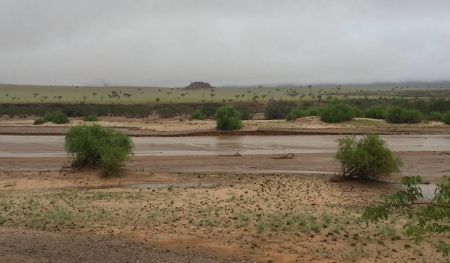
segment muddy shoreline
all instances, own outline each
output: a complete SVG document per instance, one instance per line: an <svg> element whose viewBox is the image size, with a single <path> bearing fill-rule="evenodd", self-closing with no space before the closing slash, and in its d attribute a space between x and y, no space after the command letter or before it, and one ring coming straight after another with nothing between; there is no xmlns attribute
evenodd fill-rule
<svg viewBox="0 0 450 263"><path fill-rule="evenodd" d="M434 135L443 135L450 134L450 129L435 128L425 129L404 129L400 128L392 129L360 129L356 128L308 129L309 128L292 130L250 130L228 131L219 131L215 130L201 131L166 132L162 131L156 132L154 131L127 129L115 127L114 128L130 136L139 137L179 137L202 136L278 136L301 135L361 135L366 134L389 135L423 135L427 134ZM55 127L35 128L29 127L25 128L17 127L0 127L0 135L32 135L36 136L59 135L63 135L70 129L67 127Z"/></svg>

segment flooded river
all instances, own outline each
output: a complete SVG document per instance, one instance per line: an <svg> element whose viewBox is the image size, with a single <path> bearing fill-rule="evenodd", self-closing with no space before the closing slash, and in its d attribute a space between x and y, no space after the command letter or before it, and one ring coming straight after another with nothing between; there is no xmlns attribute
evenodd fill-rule
<svg viewBox="0 0 450 263"><path fill-rule="evenodd" d="M296 153L331 153L337 150L337 140L344 136L330 135L296 135L294 136L221 136L169 137L134 137L135 155L140 156L172 156L195 155L230 155L238 152L242 155L254 155ZM65 156L63 145L64 141L64 136L33 136L11 135L0 135L0 157L60 157ZM392 150L397 152L406 151L450 151L450 135L388 135L381 136Z"/></svg>

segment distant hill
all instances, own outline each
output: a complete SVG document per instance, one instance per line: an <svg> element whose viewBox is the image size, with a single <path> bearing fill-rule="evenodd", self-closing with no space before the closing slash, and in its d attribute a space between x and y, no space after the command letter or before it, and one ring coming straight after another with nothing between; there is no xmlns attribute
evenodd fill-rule
<svg viewBox="0 0 450 263"><path fill-rule="evenodd" d="M203 82L191 82L190 85L189 85L184 88L190 90L205 89L210 89L214 88L209 83Z"/></svg>

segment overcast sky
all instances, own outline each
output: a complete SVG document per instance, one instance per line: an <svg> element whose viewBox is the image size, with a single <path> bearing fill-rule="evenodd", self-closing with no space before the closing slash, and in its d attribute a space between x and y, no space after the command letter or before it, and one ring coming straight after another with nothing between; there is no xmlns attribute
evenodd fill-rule
<svg viewBox="0 0 450 263"><path fill-rule="evenodd" d="M232 84L289 83L366 82L417 80L450 80L450 0L396 0L219 0L0 0L0 83L47 84L94 84L183 86L191 81L208 81L215 85Z"/></svg>

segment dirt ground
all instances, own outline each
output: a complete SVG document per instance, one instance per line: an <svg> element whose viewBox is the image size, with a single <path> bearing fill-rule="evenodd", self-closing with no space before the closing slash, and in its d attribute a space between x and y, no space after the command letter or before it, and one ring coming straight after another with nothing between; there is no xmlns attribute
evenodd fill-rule
<svg viewBox="0 0 450 263"><path fill-rule="evenodd" d="M364 208L381 200L380 195L398 190L400 177L421 175L429 182L437 183L442 176L450 175L450 152L397 152L403 163L401 172L390 177L383 183L334 182L330 179L340 171L332 153L298 154L289 157L282 155L135 156L126 164L124 177L102 178L98 171L71 169L68 157L0 157L0 262L255 262L449 262L435 247L438 241L450 242L449 236L435 235L418 244L404 234L403 227L407 219L394 217L387 222L367 225L359 220ZM356 134L369 132L383 134L450 134L450 126L432 122L413 125L393 125L377 120L359 119L343 124L325 124L316 118L303 118L295 122L254 120L244 122L246 128L233 134ZM163 120L115 118L101 118L100 125L116 128L134 136L205 135L221 135L214 128L214 121ZM0 134L63 134L69 127L83 122L76 119L65 125L46 124L37 126L32 125L33 120L0 118Z"/></svg>
<svg viewBox="0 0 450 263"><path fill-rule="evenodd" d="M367 225L359 220L364 207L380 200L380 195L398 189L398 181L401 175L422 175L430 182L450 173L450 152L411 152L398 154L404 163L401 173L390 177L386 183L333 182L329 179L340 169L331 154L299 154L290 159L275 155L249 156L209 156L135 157L127 164L125 176L105 179L95 171L69 169L67 158L0 158L0 262L115 262L170 262L228 262L252 261L261 262L447 262L435 246L439 240L449 241L449 237L436 235L417 244L402 232L404 218L394 218L387 223Z"/></svg>
<svg viewBox="0 0 450 263"><path fill-rule="evenodd" d="M321 122L319 118L315 117L300 118L293 122L289 122L284 120L251 120L243 121L245 127L241 130L232 132L221 132L215 130L215 121L211 120L198 121L200 120L191 121L183 119L126 118L122 117L102 117L98 123L103 126L112 127L134 136L180 136L233 134L246 135L319 134L363 134L367 133L382 134L450 134L450 125L446 125L440 122L431 122L415 124L389 124L382 120L378 120L362 118L357 118L352 121L338 124L329 124ZM57 125L51 123L47 123L39 125L33 125L33 119L27 118L14 118L0 117L0 134L64 134L71 126L80 124L85 122L79 119L72 119L70 123Z"/></svg>

